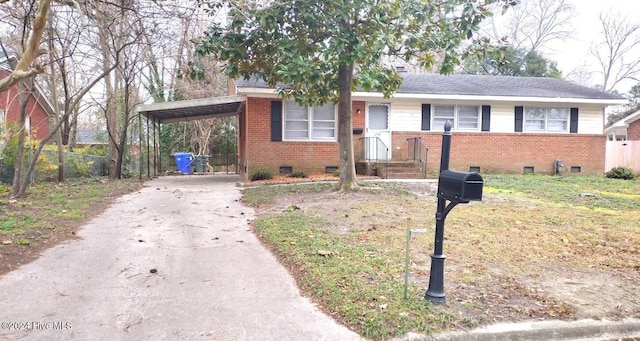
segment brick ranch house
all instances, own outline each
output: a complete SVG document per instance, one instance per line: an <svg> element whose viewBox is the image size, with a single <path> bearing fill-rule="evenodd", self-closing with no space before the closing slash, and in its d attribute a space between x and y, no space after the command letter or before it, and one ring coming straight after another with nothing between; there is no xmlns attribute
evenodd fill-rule
<svg viewBox="0 0 640 341"><path fill-rule="evenodd" d="M426 167L429 172L438 172L443 126L447 120L452 120L453 134L450 165L452 169L497 173L533 173L554 174L554 160L562 159L569 172L585 174L600 174L604 172L605 162L604 107L627 103L624 98L557 79L467 75L450 75L402 73L404 81L392 98L385 99L381 93L354 91L352 98L353 139L358 172L367 173L386 165L424 159L420 146L428 148ZM277 172L303 171L307 174L329 172L339 169L339 153L337 105L330 104L313 108L300 107L291 101L283 101L274 90L261 82L239 80L229 84L230 96L209 99L151 104L137 109L155 123L220 116L237 115L239 125L238 144L239 172L245 181L252 170L265 167ZM382 176L396 177L400 175L389 171Z"/></svg>
<svg viewBox="0 0 640 341"><path fill-rule="evenodd" d="M446 120L451 120L453 137L450 164L452 169L499 173L518 173L529 172L553 174L555 159L562 159L569 170L575 173L600 174L604 172L605 159L604 110L606 106L627 103L624 98L561 80L548 78L460 75L415 74L403 73L404 81L392 98L384 99L381 93L356 91L353 95L353 119L355 154L356 160L371 160L372 156L377 160L404 161L412 158L416 148L415 139L419 139L428 149L427 171L438 171L443 127ZM252 81L236 81L236 93L246 97L246 107L240 118L241 131L247 132L240 142L241 160L247 171L261 167L310 172L323 172L339 167L339 144L337 140L337 107L331 104L318 108L302 108L290 101L283 101L263 83ZM389 152L385 156L385 145Z"/></svg>
<svg viewBox="0 0 640 341"><path fill-rule="evenodd" d="M55 114L52 105L48 100L36 86L36 91L34 95L29 98L26 109L28 114L27 119L27 125L30 137L36 139L41 139L47 136L50 131L50 118ZM0 92L0 131L3 131L9 122L17 123L20 116L20 99L19 86L15 85L7 91ZM0 51L0 79L7 77L11 72L8 60L4 54Z"/></svg>

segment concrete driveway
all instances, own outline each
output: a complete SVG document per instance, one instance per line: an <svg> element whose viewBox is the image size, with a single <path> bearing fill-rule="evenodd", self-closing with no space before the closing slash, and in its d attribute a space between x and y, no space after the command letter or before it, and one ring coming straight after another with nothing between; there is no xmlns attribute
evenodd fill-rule
<svg viewBox="0 0 640 341"><path fill-rule="evenodd" d="M290 275L260 243L250 230L249 223L254 216L253 211L239 202L241 194L235 185L239 177L226 175L163 177L149 181L141 191L121 197L105 212L83 227L79 233L80 238L47 250L35 261L0 277L0 339L57 340L361 340L357 334L340 325L317 309L309 300L301 296Z"/></svg>

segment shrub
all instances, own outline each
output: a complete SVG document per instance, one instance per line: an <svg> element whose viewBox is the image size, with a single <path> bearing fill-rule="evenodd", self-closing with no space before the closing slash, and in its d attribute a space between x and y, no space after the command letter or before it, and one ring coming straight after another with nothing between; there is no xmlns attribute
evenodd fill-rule
<svg viewBox="0 0 640 341"><path fill-rule="evenodd" d="M264 180L268 180L273 178L273 172L271 169L267 168L260 168L250 172L249 177L250 181Z"/></svg>
<svg viewBox="0 0 640 341"><path fill-rule="evenodd" d="M306 178L308 177L306 173L302 171L296 171L291 173L287 176L294 178Z"/></svg>
<svg viewBox="0 0 640 341"><path fill-rule="evenodd" d="M77 154L69 154L71 153L65 155L65 161L67 169L66 170L68 174L72 177L90 177L92 169L93 161L85 161L81 155Z"/></svg>
<svg viewBox="0 0 640 341"><path fill-rule="evenodd" d="M635 179L635 175L632 169L625 167L614 167L609 171L604 174L608 178L620 179L629 180Z"/></svg>

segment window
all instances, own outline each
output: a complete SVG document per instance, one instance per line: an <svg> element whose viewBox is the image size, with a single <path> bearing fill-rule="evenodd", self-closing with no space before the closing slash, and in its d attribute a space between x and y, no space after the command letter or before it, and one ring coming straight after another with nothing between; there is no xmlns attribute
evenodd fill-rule
<svg viewBox="0 0 640 341"><path fill-rule="evenodd" d="M548 108L540 107L526 107L524 117L524 131L547 132L567 132L569 124L569 108L562 108L552 107Z"/></svg>
<svg viewBox="0 0 640 341"><path fill-rule="evenodd" d="M335 105L331 103L318 107L302 107L292 101L285 102L284 115L284 138L287 140L321 140L336 141L336 114Z"/></svg>
<svg viewBox="0 0 640 341"><path fill-rule="evenodd" d="M444 126L445 122L450 120L452 123L452 129L459 130L479 130L480 126L480 112L478 106L458 105L434 105L433 122L433 130L444 130Z"/></svg>
<svg viewBox="0 0 640 341"><path fill-rule="evenodd" d="M388 130L388 122L389 106L383 104L381 105L369 105L368 110L369 108L369 122L368 127L373 130Z"/></svg>

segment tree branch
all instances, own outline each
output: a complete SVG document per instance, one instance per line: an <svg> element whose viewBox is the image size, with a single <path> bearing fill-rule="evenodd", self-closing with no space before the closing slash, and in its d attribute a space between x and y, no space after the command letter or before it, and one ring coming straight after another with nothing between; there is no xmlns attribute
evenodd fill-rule
<svg viewBox="0 0 640 341"><path fill-rule="evenodd" d="M32 33L30 37L25 50L14 69L10 75L0 80L0 92L6 91L21 81L44 72L44 69L36 60L39 56L48 52L39 49L40 44L45 30L47 19L48 18L52 0L39 0L38 9L32 25ZM75 0L59 0L58 2L77 8L80 7ZM5 3L10 0L0 0L0 3Z"/></svg>

